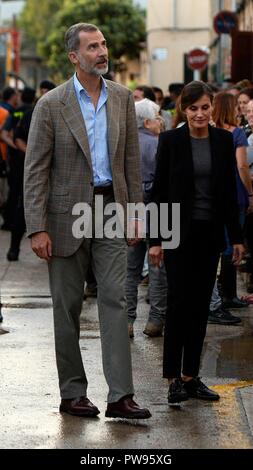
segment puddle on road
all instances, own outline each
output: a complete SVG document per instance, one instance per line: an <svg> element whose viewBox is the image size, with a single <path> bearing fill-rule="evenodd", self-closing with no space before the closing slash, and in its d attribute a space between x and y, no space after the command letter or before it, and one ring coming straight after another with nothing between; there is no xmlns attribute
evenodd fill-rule
<svg viewBox="0 0 253 470"><path fill-rule="evenodd" d="M41 295L11 295L7 297L12 299L19 298L17 299L25 298L34 298L38 299L43 298L51 298L51 295L45 294Z"/></svg>
<svg viewBox="0 0 253 470"><path fill-rule="evenodd" d="M32 308L30 309L37 308L48 308L52 307L52 303L51 302L47 302L43 299L50 299L51 301L51 295L45 294L36 295L30 294L31 295L17 294L19 295L14 295L2 296L6 299L4 301L2 297L2 307L7 308ZM34 301L26 302L22 303L22 299L38 299L38 302L32 302ZM15 300L16 298L16 302L15 304ZM42 299L44 300L39 300Z"/></svg>
<svg viewBox="0 0 253 470"><path fill-rule="evenodd" d="M39 295L14 295L6 296L5 302L2 298L2 307L6 308L25 309L31 309L50 308L52 307L52 303L44 300L45 299L51 299L51 296L47 294L43 294ZM22 299L38 299L38 302L34 301L22 302L21 298ZM15 302L14 298L15 300L16 298L16 304ZM42 300L39 299L44 299Z"/></svg>
<svg viewBox="0 0 253 470"><path fill-rule="evenodd" d="M100 339L100 336L86 335L81 335L80 338L80 340L85 339L85 340L90 339Z"/></svg>
<svg viewBox="0 0 253 470"><path fill-rule="evenodd" d="M90 320L86 318L82 317L81 316L80 323L80 338L81 340L94 339L98 339L100 338L99 331L100 333L99 322L95 320Z"/></svg>
<svg viewBox="0 0 253 470"><path fill-rule="evenodd" d="M81 318L80 321L80 328L82 332L89 331L87 330L95 331L99 331L100 327L99 326L99 322L95 320L92 321L85 318Z"/></svg>
<svg viewBox="0 0 253 470"><path fill-rule="evenodd" d="M26 309L34 309L51 308L52 306L53 305L48 303L42 302L38 302L34 303L30 302L31 303L4 303L1 305L5 308Z"/></svg>
<svg viewBox="0 0 253 470"><path fill-rule="evenodd" d="M216 339L216 341L210 341L205 346L202 361L202 375L221 377L232 377L239 380L253 380L253 330L251 334L248 332L241 336L226 338Z"/></svg>
<svg viewBox="0 0 253 470"><path fill-rule="evenodd" d="M251 335L232 338L226 339L221 342L221 350L220 355L217 361L217 376L224 377L225 376L235 377L239 379L253 379L253 332Z"/></svg>

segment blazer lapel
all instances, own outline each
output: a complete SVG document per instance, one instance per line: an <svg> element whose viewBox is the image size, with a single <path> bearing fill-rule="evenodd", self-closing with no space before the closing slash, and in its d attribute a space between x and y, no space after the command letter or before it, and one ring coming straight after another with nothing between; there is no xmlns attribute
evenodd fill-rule
<svg viewBox="0 0 253 470"><path fill-rule="evenodd" d="M182 150L181 154L184 156L183 160L181 164L183 165L184 171L185 176L189 177L189 181L192 181L193 177L194 170L193 165L193 160L190 133L189 128L187 123L179 128L180 132L180 137L179 144Z"/></svg>
<svg viewBox="0 0 253 470"><path fill-rule="evenodd" d="M216 133L214 128L213 127L209 125L210 146L211 148L212 170L212 189L213 195L217 195L216 187L219 183L219 176L221 163L222 159L222 155L219 154L222 149Z"/></svg>
<svg viewBox="0 0 253 470"><path fill-rule="evenodd" d="M91 170L92 168L92 164L87 132L85 124L79 104L76 95L73 83L73 78L71 78L66 84L65 92L60 100L64 105L61 110L63 117L71 132L77 141L89 163Z"/></svg>
<svg viewBox="0 0 253 470"><path fill-rule="evenodd" d="M107 80L108 89L107 112L107 117L108 139L108 147L111 164L112 165L116 152L119 136L119 130L120 108L120 99L117 93L110 84Z"/></svg>

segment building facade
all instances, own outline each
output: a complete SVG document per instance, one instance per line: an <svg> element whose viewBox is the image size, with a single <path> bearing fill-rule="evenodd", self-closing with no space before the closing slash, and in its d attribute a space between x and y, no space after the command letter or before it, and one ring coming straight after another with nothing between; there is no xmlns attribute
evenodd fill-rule
<svg viewBox="0 0 253 470"><path fill-rule="evenodd" d="M176 82L183 82L185 79L186 65L186 55L191 49L200 47L205 49L209 47L211 36L211 6L212 0L148 0L147 9L147 39L149 78L149 84L159 86L166 92L169 83Z"/></svg>
<svg viewBox="0 0 253 470"><path fill-rule="evenodd" d="M241 0L237 2L237 11L238 21L239 25L238 30L233 36L232 41L232 80L237 81L246 78L250 79L253 83L253 0Z"/></svg>

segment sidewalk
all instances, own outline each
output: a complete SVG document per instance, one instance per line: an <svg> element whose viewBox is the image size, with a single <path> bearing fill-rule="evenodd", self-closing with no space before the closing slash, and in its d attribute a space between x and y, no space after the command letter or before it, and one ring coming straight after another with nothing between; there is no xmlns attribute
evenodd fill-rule
<svg viewBox="0 0 253 470"><path fill-rule="evenodd" d="M47 448L118 449L220 449L253 448L253 305L239 313L243 320L243 326L221 326L209 325L203 356L201 375L208 385L213 386L221 395L221 401L213 404L190 399L180 409L167 406L167 383L162 377L162 338L149 339L142 334L149 308L145 301L146 288L141 288L134 341L131 341L136 398L139 403L149 407L153 415L151 419L140 423L104 418L107 389L102 370L99 325L95 299L88 299L84 304L81 319L81 347L89 384L88 396L102 411L97 419L84 419L58 414L59 396L54 350L52 306L48 284L46 263L36 258L31 251L28 240L23 241L19 262L6 262L9 234L0 230L0 278L4 320L1 325L0 348L1 379L0 436L1 448L15 448L42 449Z"/></svg>

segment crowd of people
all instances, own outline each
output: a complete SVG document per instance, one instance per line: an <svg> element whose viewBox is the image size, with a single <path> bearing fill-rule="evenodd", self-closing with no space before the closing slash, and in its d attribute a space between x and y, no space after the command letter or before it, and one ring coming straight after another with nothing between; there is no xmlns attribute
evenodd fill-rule
<svg viewBox="0 0 253 470"><path fill-rule="evenodd" d="M230 309L246 308L253 299L250 295L243 299L237 293L237 267L248 271L247 294L253 294L253 85L248 79L220 90L214 85L196 81L189 84L175 83L169 85L167 95L157 86L137 85L133 91L104 78L108 71L108 55L105 38L97 26L81 23L70 27L65 36L68 57L75 69L74 77L55 89L53 82L45 81L40 84L42 98L35 103L35 89L24 88L21 94L10 86L3 90L0 106L1 172L0 208L3 221L1 229L10 231L10 246L6 255L9 262L19 261L21 240L26 230L36 255L48 262L50 284L54 309L56 352L61 398L60 411L80 416L98 416L99 410L87 397L87 382L79 346L80 323L79 318L84 298L96 295L100 320L104 372L109 388L106 417L145 418L152 416L148 409L139 407L134 400L129 339L134 338L134 324L138 310L138 286L144 279L148 287L149 314L143 333L149 337L164 336L164 377L169 380L168 400L170 404L195 398L218 401L219 395L206 386L198 377L201 354L207 323L233 326L241 323L240 317L230 313ZM74 203L85 202L95 211L95 197L103 195L104 204L119 203L125 212L128 202L149 204L180 203L180 243L175 249L163 249L164 237L150 237L148 222L146 235L140 239L137 228L144 222L133 214L134 237L126 239L98 237L92 232L91 239L75 239L71 230L74 219ZM107 222L105 213L103 223Z"/></svg>
<svg viewBox="0 0 253 470"><path fill-rule="evenodd" d="M8 261L18 261L21 241L26 230L24 214L23 193L24 161L29 130L32 114L36 100L36 89L25 87L21 92L9 86L2 91L2 99L0 103L0 127L1 191L0 198L1 206L0 208L3 221L1 228L10 232L10 245L7 254ZM42 96L48 91L56 87L52 81L44 80L40 84L40 96Z"/></svg>

